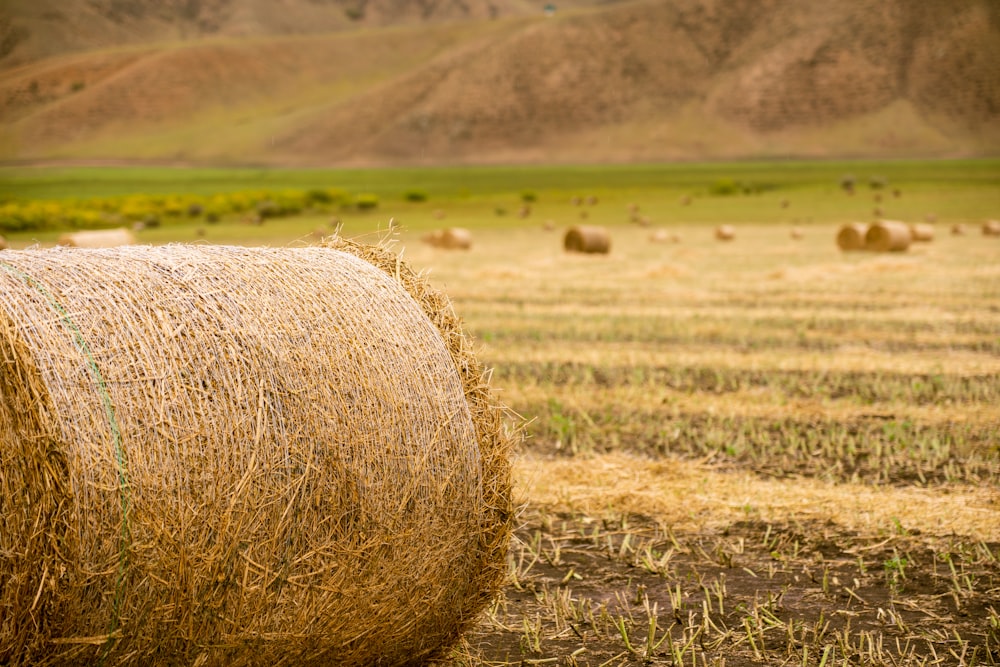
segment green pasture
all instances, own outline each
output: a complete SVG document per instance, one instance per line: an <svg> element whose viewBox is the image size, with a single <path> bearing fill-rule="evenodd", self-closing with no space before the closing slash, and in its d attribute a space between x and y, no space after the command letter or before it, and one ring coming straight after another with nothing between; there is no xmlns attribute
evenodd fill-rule
<svg viewBox="0 0 1000 667"><path fill-rule="evenodd" d="M973 224L1000 216L1000 159L936 161L813 161L656 164L652 165L443 167L367 169L309 169L142 167L0 167L0 202L89 200L137 195L181 195L204 196L251 191L270 192L332 188L354 196L368 192L378 197L378 208L365 212L346 207L307 210L298 215L267 220L265 225L252 227L235 215L212 225L186 216L164 219L161 228L144 232L142 240L155 243L200 238L211 242L285 244L332 227L338 218L346 235L377 234L393 217L412 232L452 225L478 229L536 226L550 220L557 225L584 223L611 225L629 224L628 205L635 204L652 225L742 223L828 224L880 217L920 222L931 215L941 223L963 222ZM52 242L60 230L5 233L13 243ZM406 195L416 192L427 197L421 202L410 201ZM853 195L841 186L847 178L854 182ZM598 201L593 205L573 203L591 196ZM521 215L526 202L531 210Z"/></svg>

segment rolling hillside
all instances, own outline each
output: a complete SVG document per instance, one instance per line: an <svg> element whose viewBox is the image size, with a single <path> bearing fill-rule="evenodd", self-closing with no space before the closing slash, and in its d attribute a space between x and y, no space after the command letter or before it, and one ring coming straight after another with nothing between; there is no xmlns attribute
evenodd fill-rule
<svg viewBox="0 0 1000 667"><path fill-rule="evenodd" d="M583 162L794 156L944 156L996 154L1000 151L1000 5L990 0L912 2L908 0L686 0L560 4L555 17L522 0L286 0L283 4L251 0L211 0L165 3L135 0L93 0L78 20L89 27L61 40L55 37L54 1L17 2L0 24L7 55L0 64L0 160L137 160L232 163L377 165L395 163ZM10 41L16 31L46 35L53 55L31 54L31 37Z"/></svg>

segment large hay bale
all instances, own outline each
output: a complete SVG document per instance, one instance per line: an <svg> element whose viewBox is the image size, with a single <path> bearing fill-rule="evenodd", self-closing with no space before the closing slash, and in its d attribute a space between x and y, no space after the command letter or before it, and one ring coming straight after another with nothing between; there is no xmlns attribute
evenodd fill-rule
<svg viewBox="0 0 1000 667"><path fill-rule="evenodd" d="M882 220L871 225L865 236L865 244L868 249L878 252L897 252L907 250L912 240L910 227L906 223L889 220Z"/></svg>
<svg viewBox="0 0 1000 667"><path fill-rule="evenodd" d="M564 237L564 249L569 252L576 252L590 254L606 254L610 252L611 244L610 234L606 227L591 225L576 225L569 228Z"/></svg>
<svg viewBox="0 0 1000 667"><path fill-rule="evenodd" d="M934 229L933 225L925 223L911 223L909 226L912 241L917 242L932 242L934 239Z"/></svg>
<svg viewBox="0 0 1000 667"><path fill-rule="evenodd" d="M715 229L715 239L722 241L729 241L735 239L735 228L731 225L721 225Z"/></svg>
<svg viewBox="0 0 1000 667"><path fill-rule="evenodd" d="M869 225L862 223L851 223L842 226L838 232L836 239L838 247L843 251L858 251L866 249L865 241Z"/></svg>
<svg viewBox="0 0 1000 667"><path fill-rule="evenodd" d="M988 236L1000 236L1000 221L995 220L991 220L985 222L982 227L982 231L983 235Z"/></svg>
<svg viewBox="0 0 1000 667"><path fill-rule="evenodd" d="M132 231L127 228L114 228L116 229L78 231L61 235L58 239L58 245L80 248L108 248L134 244L138 242Z"/></svg>
<svg viewBox="0 0 1000 667"><path fill-rule="evenodd" d="M420 662L448 647L498 591L504 575L511 527L510 436L449 302L390 253L333 238L327 246L277 249L206 246L123 247L118 249L9 251L0 256L0 664L383 665Z"/></svg>

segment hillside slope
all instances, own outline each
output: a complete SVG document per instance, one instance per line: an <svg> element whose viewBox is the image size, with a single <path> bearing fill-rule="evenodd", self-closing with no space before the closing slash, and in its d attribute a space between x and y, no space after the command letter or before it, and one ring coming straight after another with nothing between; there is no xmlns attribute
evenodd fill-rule
<svg viewBox="0 0 1000 667"><path fill-rule="evenodd" d="M91 158L299 164L339 164L618 161L766 156L938 156L1000 153L1000 5L990 0L839 0L682 0L618 3L560 12L554 17L533 16L474 20L490 3L427 0L428 17L461 16L469 20L405 24L406 12L388 12L394 1L414 11L421 5L403 0L370 0L362 20L377 24L390 14L405 25L284 37L226 38L75 53L11 68L0 75L0 156L8 159ZM210 0L232 11L236 0ZM502 11L514 15L522 11L511 1Z"/></svg>

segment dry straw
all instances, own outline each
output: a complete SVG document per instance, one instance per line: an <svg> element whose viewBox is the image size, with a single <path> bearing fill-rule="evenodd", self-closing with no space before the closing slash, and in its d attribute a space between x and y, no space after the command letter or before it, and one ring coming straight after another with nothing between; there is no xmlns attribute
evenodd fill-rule
<svg viewBox="0 0 1000 667"><path fill-rule="evenodd" d="M512 520L510 455L513 439L448 301L386 250L333 239L324 246L280 249L183 246L7 251L0 262L0 664L386 665L426 661L454 642L501 587Z"/></svg>
<svg viewBox="0 0 1000 667"><path fill-rule="evenodd" d="M911 223L909 226L912 241L917 242L932 242L934 239L934 229L933 225L925 223Z"/></svg>
<svg viewBox="0 0 1000 667"><path fill-rule="evenodd" d="M873 224L868 230L865 239L866 246L871 250L878 252L897 252L907 250L912 241L911 229L906 223L888 220L883 220Z"/></svg>
<svg viewBox="0 0 1000 667"><path fill-rule="evenodd" d="M58 245L80 248L108 248L134 244L138 241L132 231L126 228L115 228L117 229L80 231L61 235L57 240Z"/></svg>
<svg viewBox="0 0 1000 667"><path fill-rule="evenodd" d="M727 241L735 239L735 228L730 225L721 225L715 229L715 236L716 240Z"/></svg>
<svg viewBox="0 0 1000 667"><path fill-rule="evenodd" d="M611 238L607 228L601 226L587 225L577 225L570 228L564 236L564 249L569 252L575 252L593 254L605 254L610 252L611 244Z"/></svg>
<svg viewBox="0 0 1000 667"><path fill-rule="evenodd" d="M836 239L838 247L843 251L858 251L866 249L866 235L868 231L868 225L863 223L851 223L842 226L838 232Z"/></svg>

